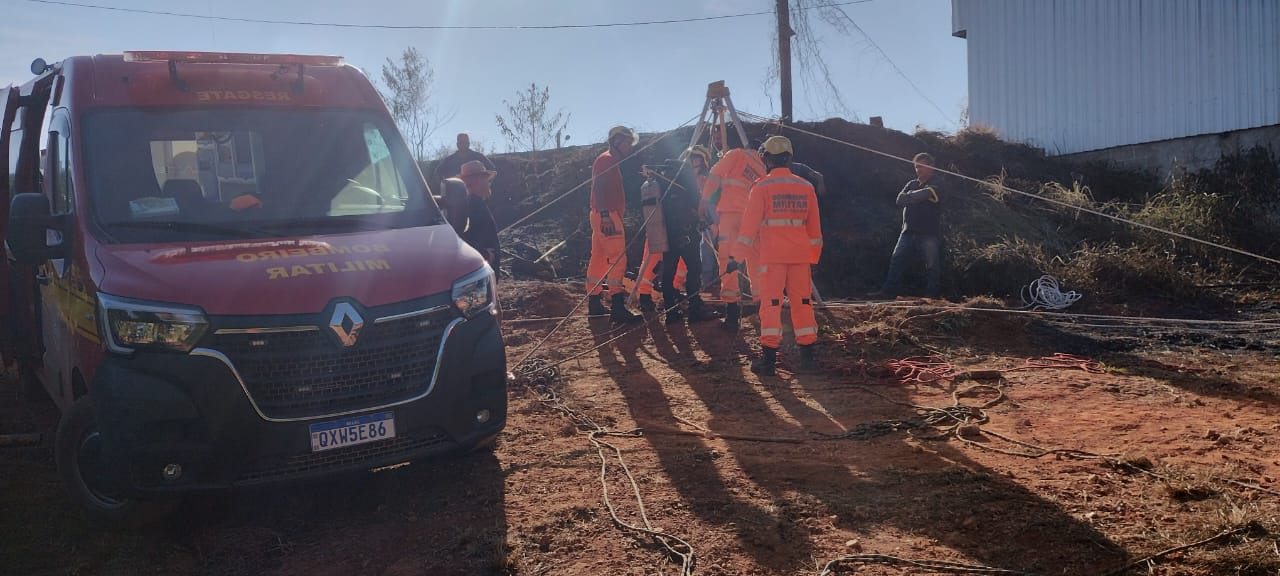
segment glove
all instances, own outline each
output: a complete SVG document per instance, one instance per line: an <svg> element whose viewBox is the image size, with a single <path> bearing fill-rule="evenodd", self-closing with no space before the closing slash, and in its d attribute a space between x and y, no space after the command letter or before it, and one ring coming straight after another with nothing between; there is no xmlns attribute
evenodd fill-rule
<svg viewBox="0 0 1280 576"><path fill-rule="evenodd" d="M728 262L725 269L726 273L731 273L739 271L741 267L740 263L731 257Z"/></svg>
<svg viewBox="0 0 1280 576"><path fill-rule="evenodd" d="M619 234L608 211L600 211L600 225L601 233L606 236L614 236Z"/></svg>

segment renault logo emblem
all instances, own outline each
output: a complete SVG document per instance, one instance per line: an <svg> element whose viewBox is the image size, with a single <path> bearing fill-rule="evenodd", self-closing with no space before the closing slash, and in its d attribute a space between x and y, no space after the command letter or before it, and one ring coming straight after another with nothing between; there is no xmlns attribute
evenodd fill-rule
<svg viewBox="0 0 1280 576"><path fill-rule="evenodd" d="M356 343L358 335L364 324L364 320L353 306L346 302L340 302L335 307L329 325L330 329L336 334L343 346L350 347Z"/></svg>

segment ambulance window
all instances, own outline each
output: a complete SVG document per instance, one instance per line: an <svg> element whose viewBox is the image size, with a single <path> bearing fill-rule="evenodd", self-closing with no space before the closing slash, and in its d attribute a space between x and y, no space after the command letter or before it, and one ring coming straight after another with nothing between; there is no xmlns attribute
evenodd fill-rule
<svg viewBox="0 0 1280 576"><path fill-rule="evenodd" d="M390 149L379 128L368 122L362 124L364 147L360 170L331 201L329 215L342 215L376 213L403 210L408 198L405 185L393 160Z"/></svg>
<svg viewBox="0 0 1280 576"><path fill-rule="evenodd" d="M53 120L51 126L52 130L48 134L48 172L45 176L49 181L52 194L52 210L54 214L66 214L72 212L73 200L72 172L69 166L69 127L64 115L58 114Z"/></svg>
<svg viewBox="0 0 1280 576"><path fill-rule="evenodd" d="M20 107L16 111L14 121L11 127L4 128L10 130L9 147L9 165L7 169L8 186L11 194L15 194L21 192L31 192L31 190L26 190L20 191L16 189L17 184L18 168L21 150L23 118L25 109Z"/></svg>
<svg viewBox="0 0 1280 576"><path fill-rule="evenodd" d="M193 132L182 136L168 135L162 139L150 139L151 163L159 189L164 190L166 183L172 180L189 180L198 183L203 198L224 201L247 193L258 194L262 163L262 147L259 135L251 132Z"/></svg>

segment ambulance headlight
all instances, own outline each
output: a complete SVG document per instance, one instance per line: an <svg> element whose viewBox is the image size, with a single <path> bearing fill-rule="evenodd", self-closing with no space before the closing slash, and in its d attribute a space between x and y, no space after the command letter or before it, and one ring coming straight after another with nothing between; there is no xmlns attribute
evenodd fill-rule
<svg viewBox="0 0 1280 576"><path fill-rule="evenodd" d="M494 288L494 273L487 264L480 269L461 278L454 283L452 289L452 298L454 305L464 318L470 319L484 312L489 311L495 301Z"/></svg>
<svg viewBox="0 0 1280 576"><path fill-rule="evenodd" d="M127 354L139 349L148 349L189 352L207 331L208 323L202 310L192 307L122 298L98 293L98 311L103 327L103 335L109 351Z"/></svg>

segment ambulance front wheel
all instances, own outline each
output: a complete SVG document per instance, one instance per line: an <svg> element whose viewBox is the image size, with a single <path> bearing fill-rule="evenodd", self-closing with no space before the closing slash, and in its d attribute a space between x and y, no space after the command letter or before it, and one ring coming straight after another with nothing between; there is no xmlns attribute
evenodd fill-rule
<svg viewBox="0 0 1280 576"><path fill-rule="evenodd" d="M141 500L128 496L109 473L108 464L103 455L102 440L94 415L90 398L86 395L80 398L63 414L57 429L55 444L55 458L58 471L69 493L91 522L103 525L137 527L153 524L165 517L175 504L172 499Z"/></svg>

